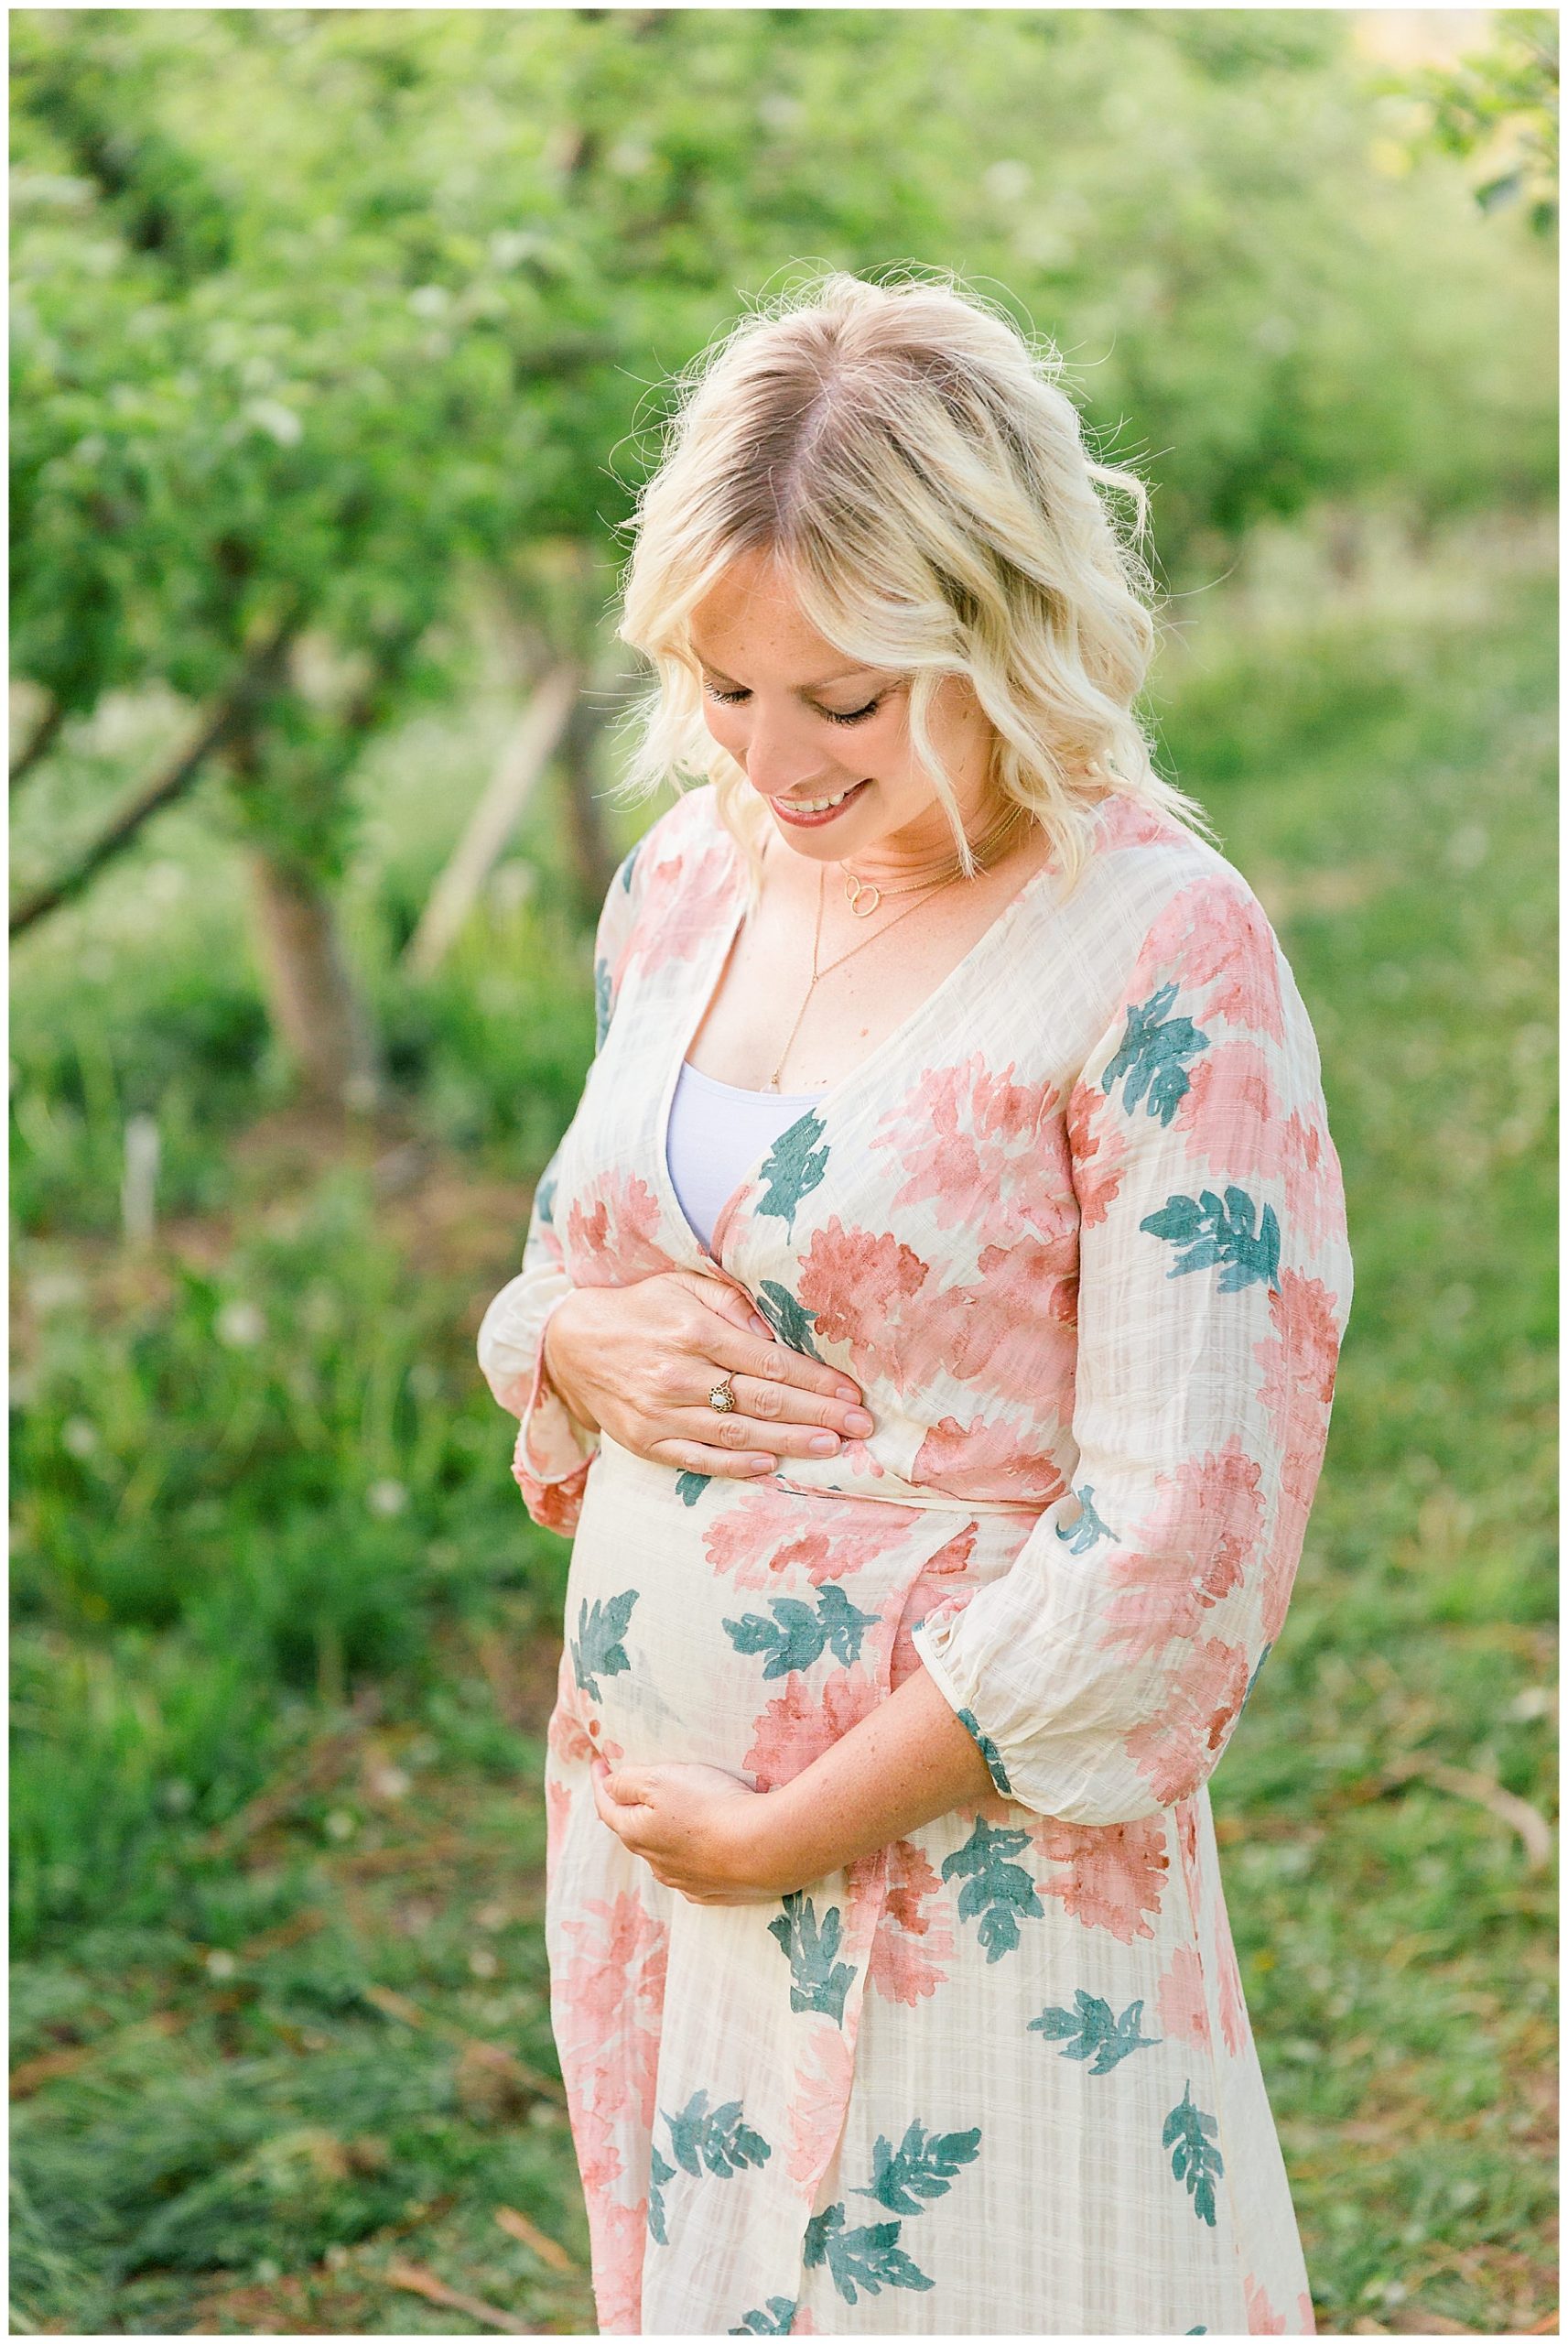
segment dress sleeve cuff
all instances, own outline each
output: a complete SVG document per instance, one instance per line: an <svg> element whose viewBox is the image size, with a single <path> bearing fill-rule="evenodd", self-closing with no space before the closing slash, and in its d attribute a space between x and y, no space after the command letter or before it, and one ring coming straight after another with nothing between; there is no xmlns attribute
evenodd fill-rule
<svg viewBox="0 0 1568 2344"><path fill-rule="evenodd" d="M589 1468L600 1444L600 1435L577 1420L550 1382L546 1367L545 1340L550 1320L566 1297L564 1293L553 1303L541 1322L535 1342L532 1373L525 1389L520 1376L511 1389L520 1419L511 1469L532 1517L543 1526L569 1536L576 1529Z"/></svg>
<svg viewBox="0 0 1568 2344"><path fill-rule="evenodd" d="M995 1742L983 1731L972 1709L963 1702L944 1664L933 1647L935 1636L940 1633L940 1620L935 1613L914 1625L910 1633L920 1660L957 1719L973 1739L984 1760L996 1790L1005 1797L1014 1796L1011 1782Z"/></svg>

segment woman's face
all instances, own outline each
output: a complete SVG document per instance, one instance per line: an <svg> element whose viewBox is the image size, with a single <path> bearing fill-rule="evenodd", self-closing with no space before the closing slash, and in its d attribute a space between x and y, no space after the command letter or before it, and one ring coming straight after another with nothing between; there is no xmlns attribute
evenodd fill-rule
<svg viewBox="0 0 1568 2344"><path fill-rule="evenodd" d="M929 776L917 761L909 726L909 681L883 669L857 665L811 627L770 555L756 552L737 559L691 613L690 641L700 667L708 728L767 803L775 826L791 849L815 863L869 856L877 869L927 867L952 853L952 831ZM967 679L954 677L941 683L931 717L931 737L951 779L968 833L977 837L994 811L989 775L993 732Z"/></svg>

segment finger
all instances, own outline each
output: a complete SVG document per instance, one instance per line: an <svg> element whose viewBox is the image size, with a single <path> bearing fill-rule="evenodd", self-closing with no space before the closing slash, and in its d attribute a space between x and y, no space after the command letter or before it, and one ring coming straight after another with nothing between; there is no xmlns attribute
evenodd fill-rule
<svg viewBox="0 0 1568 2344"><path fill-rule="evenodd" d="M704 1278L696 1288L697 1297L710 1310L735 1327L770 1342L774 1340L773 1329L753 1306L749 1296L736 1288Z"/></svg>
<svg viewBox="0 0 1568 2344"><path fill-rule="evenodd" d="M815 1429L807 1424L765 1423L739 1413L719 1416L710 1408L676 1408L671 1412L680 1438L697 1438L705 1436L708 1445L719 1449L773 1453L773 1457L806 1457L829 1459L842 1452L844 1438L832 1429Z"/></svg>
<svg viewBox="0 0 1568 2344"><path fill-rule="evenodd" d="M725 1313L713 1312L721 1324L705 1338L708 1357L732 1373L739 1372L769 1383L785 1384L854 1405L861 1403L861 1388L841 1371L806 1358L784 1342L760 1339L734 1325Z"/></svg>
<svg viewBox="0 0 1568 2344"><path fill-rule="evenodd" d="M779 1381L770 1381L741 1373L731 1375L730 1384L740 1414L767 1424L784 1423L833 1430L847 1438L866 1438L875 1428L872 1416L858 1403L849 1403L814 1389Z"/></svg>
<svg viewBox="0 0 1568 2344"><path fill-rule="evenodd" d="M651 1442L643 1452L651 1460L665 1464L678 1472L705 1478L762 1479L777 1470L778 1458L773 1452L757 1450L737 1454L693 1438L660 1438Z"/></svg>

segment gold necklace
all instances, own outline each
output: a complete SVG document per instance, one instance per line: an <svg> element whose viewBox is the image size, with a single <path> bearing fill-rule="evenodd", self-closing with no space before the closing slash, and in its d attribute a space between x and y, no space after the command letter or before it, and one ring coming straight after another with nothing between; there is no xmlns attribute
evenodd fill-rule
<svg viewBox="0 0 1568 2344"><path fill-rule="evenodd" d="M853 917L863 919L874 914L883 897L910 893L925 887L934 890L964 873L962 863L956 852L939 873L893 887L860 879L844 862L839 864L844 874L846 895ZM1011 798L979 841L972 841L970 851L978 870L985 870L998 858L998 851L1030 810L1017 798Z"/></svg>
<svg viewBox="0 0 1568 2344"><path fill-rule="evenodd" d="M811 976L800 1006L764 1090L776 1092L780 1087L780 1072L819 978L832 971L852 955L889 931L892 926L919 907L918 904L908 906L873 934L860 939L824 968L818 965L825 893L826 864L819 866L818 901L813 947ZM961 870L934 883L922 883L933 895L962 874ZM906 888L895 892L911 892Z"/></svg>

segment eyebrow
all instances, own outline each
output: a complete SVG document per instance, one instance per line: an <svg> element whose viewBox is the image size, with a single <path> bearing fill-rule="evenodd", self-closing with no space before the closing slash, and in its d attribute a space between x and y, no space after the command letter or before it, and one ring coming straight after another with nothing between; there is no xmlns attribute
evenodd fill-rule
<svg viewBox="0 0 1568 2344"><path fill-rule="evenodd" d="M852 679L859 676L878 674L881 671L869 666L863 666L794 688L798 696L809 696ZM738 689L748 689L703 655L693 642L691 648L699 664L711 675L721 682Z"/></svg>

